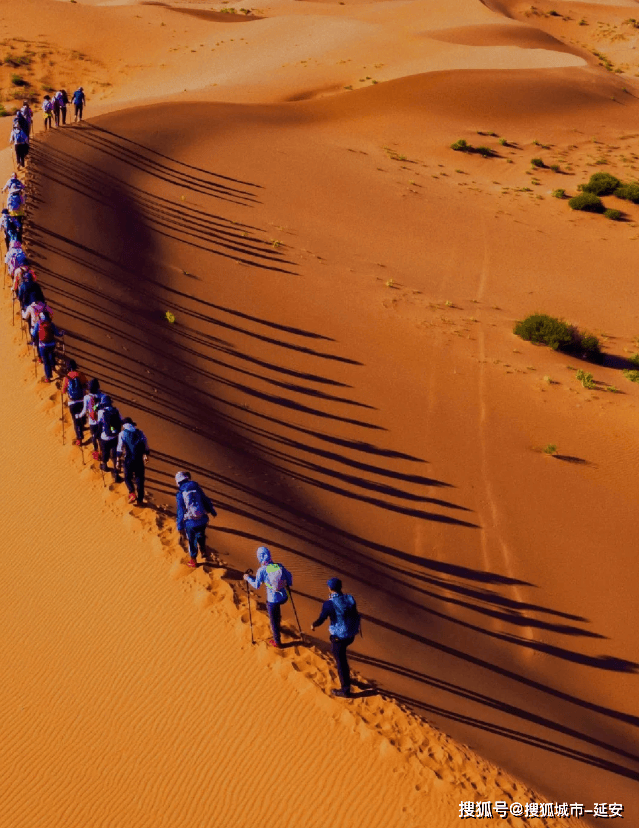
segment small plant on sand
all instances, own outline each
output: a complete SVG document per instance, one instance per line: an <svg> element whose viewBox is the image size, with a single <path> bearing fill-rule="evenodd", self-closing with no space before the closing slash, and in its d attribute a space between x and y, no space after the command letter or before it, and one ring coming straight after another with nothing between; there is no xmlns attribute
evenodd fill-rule
<svg viewBox="0 0 639 828"><path fill-rule="evenodd" d="M596 362L601 358L601 351L599 341L594 335L587 333L581 333L573 326L569 325L563 320L543 314L532 314L524 320L517 323L514 328L514 333L523 339L538 344L544 344L553 349L575 354Z"/></svg>
<svg viewBox="0 0 639 828"><path fill-rule="evenodd" d="M595 382L592 374L584 371L581 369L576 372L576 379L581 383L584 388L591 389L595 388Z"/></svg>
<svg viewBox="0 0 639 828"><path fill-rule="evenodd" d="M606 209L604 212L604 217L614 221L620 221L623 215L621 211L614 209Z"/></svg>
<svg viewBox="0 0 639 828"><path fill-rule="evenodd" d="M623 200L631 201L633 203L639 203L639 183L633 182L628 183L622 183L615 189L614 194L617 197Z"/></svg>
<svg viewBox="0 0 639 828"><path fill-rule="evenodd" d="M599 197L589 192L585 192L570 199L568 203L570 208L574 210L598 213L603 213L606 209Z"/></svg>
<svg viewBox="0 0 639 828"><path fill-rule="evenodd" d="M557 446L554 444L548 444L544 447L543 452L547 455L552 456L557 454Z"/></svg>
<svg viewBox="0 0 639 828"><path fill-rule="evenodd" d="M559 173L560 171L560 166L557 164L553 164L549 166L550 170L556 173Z"/></svg>
<svg viewBox="0 0 639 828"><path fill-rule="evenodd" d="M175 315L170 311L166 311L165 316L166 320L170 323L168 324L174 324L176 320L176 319Z"/></svg>
<svg viewBox="0 0 639 828"><path fill-rule="evenodd" d="M394 279L390 278L385 282L385 286L390 288L394 287Z"/></svg>
<svg viewBox="0 0 639 828"><path fill-rule="evenodd" d="M619 179L609 173L603 172L593 174L587 184L581 186L582 193L590 193L599 196L605 196L614 193L621 183Z"/></svg>
<svg viewBox="0 0 639 828"><path fill-rule="evenodd" d="M272 240L271 244L273 248L277 249L278 248L282 246L282 242L279 240Z"/></svg>
<svg viewBox="0 0 639 828"><path fill-rule="evenodd" d="M624 369L622 373L627 379L633 382L639 382L639 370Z"/></svg>
<svg viewBox="0 0 639 828"><path fill-rule="evenodd" d="M451 149L455 151L468 152L472 151L472 147L469 145L465 139L459 139L451 145Z"/></svg>
<svg viewBox="0 0 639 828"><path fill-rule="evenodd" d="M551 377L547 375L546 374L543 378L543 379L548 385L552 385L554 381L553 381Z"/></svg>
<svg viewBox="0 0 639 828"><path fill-rule="evenodd" d="M536 158L531 159L531 162L532 166L539 168L545 168L545 164L541 158L536 157Z"/></svg>
<svg viewBox="0 0 639 828"><path fill-rule="evenodd" d="M0 118L8 117L10 114L2 104L0 104Z"/></svg>
<svg viewBox="0 0 639 828"><path fill-rule="evenodd" d="M565 189L561 188L559 188L552 191L552 196L559 199L563 199L567 196L566 195Z"/></svg>
<svg viewBox="0 0 639 828"><path fill-rule="evenodd" d="M494 150L484 146L480 146L475 149L475 152L485 157L491 157L495 155Z"/></svg>
<svg viewBox="0 0 639 828"><path fill-rule="evenodd" d="M11 84L16 87L24 87L28 86L28 81L20 75L16 74L11 74Z"/></svg>
<svg viewBox="0 0 639 828"><path fill-rule="evenodd" d="M499 144L502 146L508 147L510 145L509 144L506 138L502 137L500 138L499 139Z"/></svg>
<svg viewBox="0 0 639 828"><path fill-rule="evenodd" d="M611 385L606 388L606 389L608 392L615 393L619 393L619 389L615 386Z"/></svg>

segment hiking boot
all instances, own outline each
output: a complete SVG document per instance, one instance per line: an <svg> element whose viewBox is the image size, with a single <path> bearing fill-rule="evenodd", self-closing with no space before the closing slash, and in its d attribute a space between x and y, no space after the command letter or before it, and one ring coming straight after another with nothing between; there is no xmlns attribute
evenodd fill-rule
<svg viewBox="0 0 639 828"><path fill-rule="evenodd" d="M92 454L92 459L97 460L101 459L100 458L100 453L97 451L93 451Z"/></svg>
<svg viewBox="0 0 639 828"><path fill-rule="evenodd" d="M340 689L332 689L332 694L337 697L344 698L350 698L351 694L350 690Z"/></svg>
<svg viewBox="0 0 639 828"><path fill-rule="evenodd" d="M274 639L270 639L267 643L268 643L268 645L273 647L277 649L281 649L282 647L281 643L277 643Z"/></svg>
<svg viewBox="0 0 639 828"><path fill-rule="evenodd" d="M100 463L100 469L103 471L107 471L108 469L107 465L104 463Z"/></svg>
<svg viewBox="0 0 639 828"><path fill-rule="evenodd" d="M81 441L77 439L73 441L73 445L80 446L82 445Z"/></svg>
<svg viewBox="0 0 639 828"><path fill-rule="evenodd" d="M190 567L195 568L197 567L197 563L196 559L191 557L189 560L188 565Z"/></svg>
<svg viewBox="0 0 639 828"><path fill-rule="evenodd" d="M130 493L128 496L128 501L129 503L133 503L136 499L136 497L134 493Z"/></svg>

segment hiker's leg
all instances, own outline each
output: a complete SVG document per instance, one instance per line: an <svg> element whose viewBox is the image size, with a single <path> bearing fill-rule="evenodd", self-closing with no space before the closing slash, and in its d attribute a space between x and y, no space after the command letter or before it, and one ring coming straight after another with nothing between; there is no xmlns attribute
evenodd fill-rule
<svg viewBox="0 0 639 828"><path fill-rule="evenodd" d="M124 465L124 481L127 488L129 494L133 494L135 489L134 490L133 478L134 468L132 463L125 460Z"/></svg>
<svg viewBox="0 0 639 828"><path fill-rule="evenodd" d="M347 647L354 641L353 636L342 640L332 635L331 640L332 648L335 659L340 681L341 689L345 691L350 691L351 680L350 675L350 670L347 658Z"/></svg>
<svg viewBox="0 0 639 828"><path fill-rule="evenodd" d="M43 345L40 349L40 354L43 361L44 370L46 378L51 382L54 365L54 346L48 345Z"/></svg>
<svg viewBox="0 0 639 828"><path fill-rule="evenodd" d="M273 639L279 647L281 644L281 634L280 630L281 624L281 606L277 603L267 602L267 606Z"/></svg>
<svg viewBox="0 0 639 828"><path fill-rule="evenodd" d="M144 462L140 462L136 470L137 496L137 501L139 505L143 502L145 493L145 467Z"/></svg>
<svg viewBox="0 0 639 828"><path fill-rule="evenodd" d="M72 417L76 438L82 443L84 432L84 418L77 418L76 415L83 409L83 402L81 401L69 404L69 411Z"/></svg>
<svg viewBox="0 0 639 828"><path fill-rule="evenodd" d="M99 435L101 428L99 424L95 423L90 425L90 432L93 445L93 449L96 453L100 451Z"/></svg>
<svg viewBox="0 0 639 828"><path fill-rule="evenodd" d="M61 108L62 122L63 125L66 125L67 107L65 106Z"/></svg>
<svg viewBox="0 0 639 828"><path fill-rule="evenodd" d="M194 561L197 557L197 532L200 527L190 528L186 527L186 532L188 543L190 556Z"/></svg>

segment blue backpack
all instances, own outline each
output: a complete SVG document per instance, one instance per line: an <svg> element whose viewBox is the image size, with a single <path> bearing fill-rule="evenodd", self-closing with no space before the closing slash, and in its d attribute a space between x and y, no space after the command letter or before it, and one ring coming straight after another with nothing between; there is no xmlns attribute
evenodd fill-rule
<svg viewBox="0 0 639 828"><path fill-rule="evenodd" d="M68 375L67 394L70 401L79 401L83 399L84 393L82 384L77 373L74 376Z"/></svg>
<svg viewBox="0 0 639 828"><path fill-rule="evenodd" d="M182 495L184 504L184 520L199 520L206 516L206 511L199 487L195 484L192 488L190 487L182 491Z"/></svg>
<svg viewBox="0 0 639 828"><path fill-rule="evenodd" d="M126 448L128 458L136 462L140 461L144 453L145 446L145 442L142 431L136 428L135 430L125 430L123 438L123 444Z"/></svg>
<svg viewBox="0 0 639 828"><path fill-rule="evenodd" d="M119 413L113 406L104 408L103 421L103 425L104 433L108 435L108 439L113 439L119 435L121 428L121 419Z"/></svg>
<svg viewBox="0 0 639 828"><path fill-rule="evenodd" d="M21 191L14 191L9 193L7 200L7 206L9 210L16 211L22 208L24 203L24 199Z"/></svg>
<svg viewBox="0 0 639 828"><path fill-rule="evenodd" d="M357 610L355 599L349 594L334 594L331 599L336 613L336 621L328 627L330 634L340 639L354 637L358 632L360 628L360 616Z"/></svg>

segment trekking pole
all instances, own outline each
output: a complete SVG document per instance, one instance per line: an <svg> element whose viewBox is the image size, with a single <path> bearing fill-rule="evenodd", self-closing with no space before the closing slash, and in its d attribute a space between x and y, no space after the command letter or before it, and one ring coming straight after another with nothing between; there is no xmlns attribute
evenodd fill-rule
<svg viewBox="0 0 639 828"><path fill-rule="evenodd" d="M15 313L14 309L15 297L15 291L12 290L12 324L14 327L15 323Z"/></svg>
<svg viewBox="0 0 639 828"><path fill-rule="evenodd" d="M249 584L246 580L247 599L249 612L249 616L251 636L251 640L253 645L255 644L254 636L253 632L252 615L250 597L250 593ZM253 569L247 569L245 574L249 575L253 575Z"/></svg>
<svg viewBox="0 0 639 828"><path fill-rule="evenodd" d="M82 463L84 467L85 464L84 452L82 440L80 438L79 445L81 453Z"/></svg>
<svg viewBox="0 0 639 828"><path fill-rule="evenodd" d="M64 414L64 393L61 389L61 410L62 432L62 440L64 446L65 444L65 432L64 427L65 423Z"/></svg>
<svg viewBox="0 0 639 828"><path fill-rule="evenodd" d="M304 638L299 619L293 599L292 592L290 588L291 587L287 587L287 591L293 608L297 624L299 630L300 638L303 642Z"/></svg>
<svg viewBox="0 0 639 828"><path fill-rule="evenodd" d="M37 382L37 356L34 350L33 360L34 364L34 377Z"/></svg>

